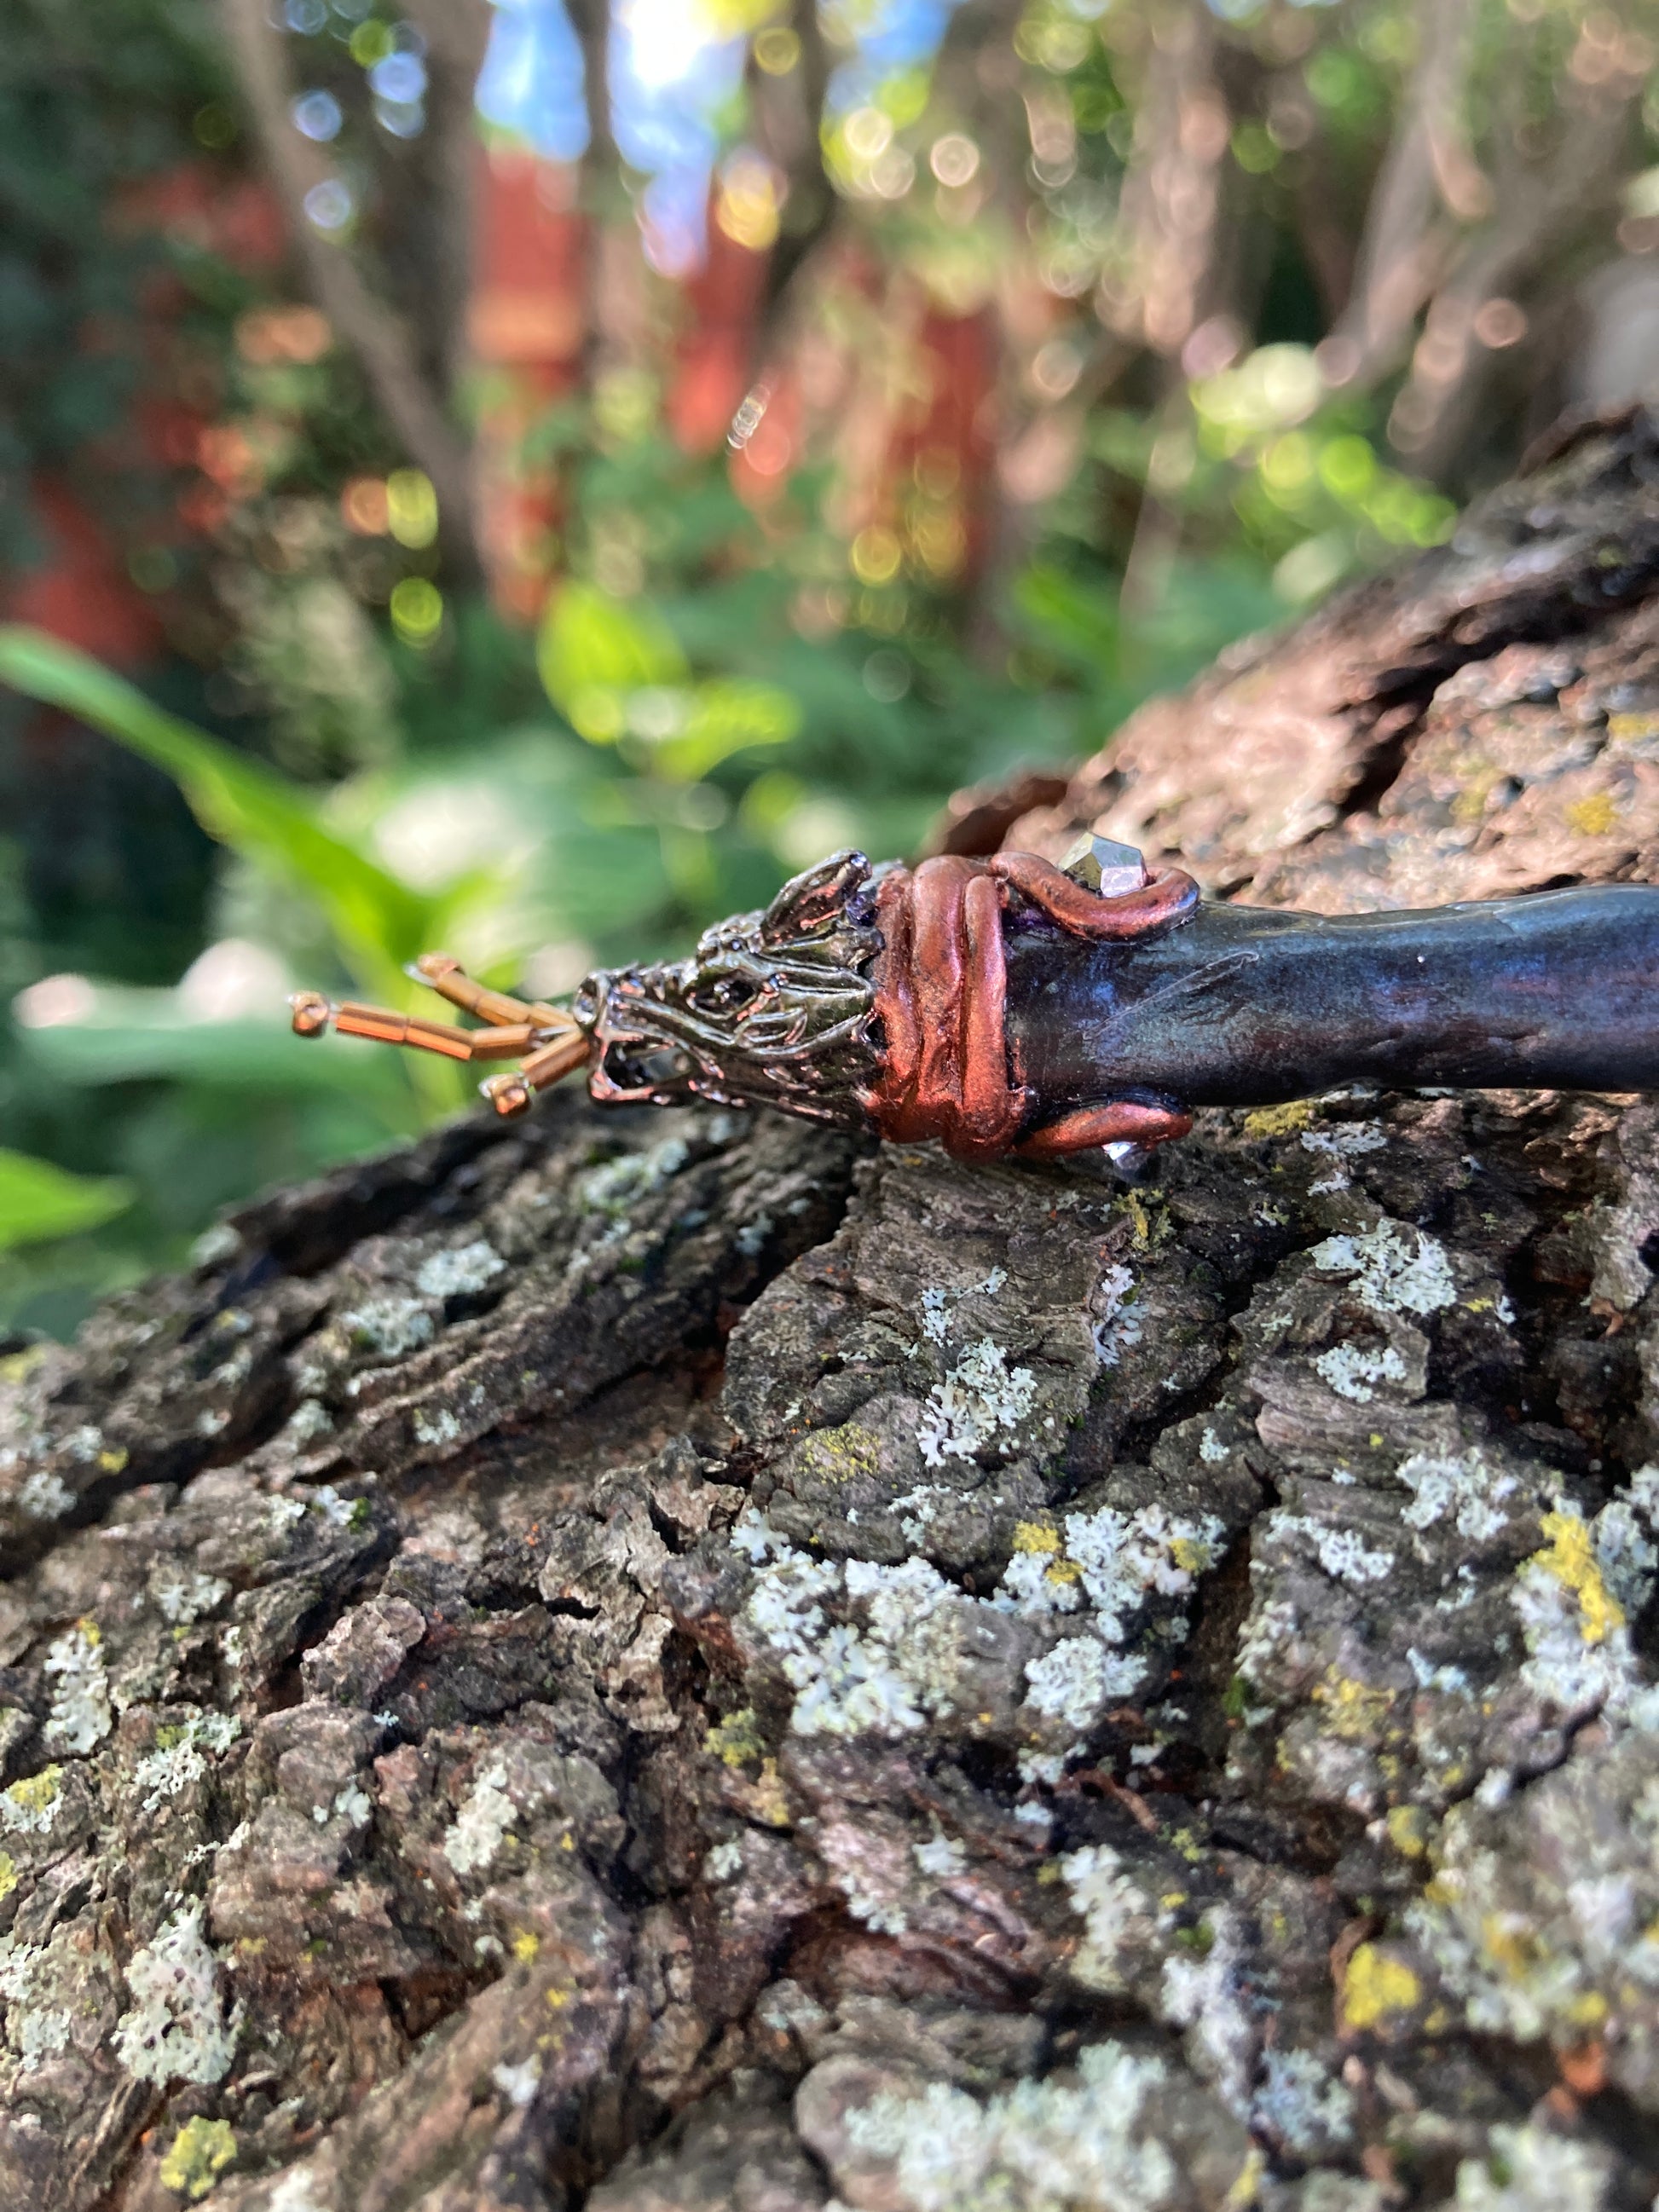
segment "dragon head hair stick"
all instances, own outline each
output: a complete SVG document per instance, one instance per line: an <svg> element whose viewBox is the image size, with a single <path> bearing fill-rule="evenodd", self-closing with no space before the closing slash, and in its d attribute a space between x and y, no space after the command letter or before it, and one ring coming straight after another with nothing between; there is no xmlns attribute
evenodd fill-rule
<svg viewBox="0 0 1659 2212"><path fill-rule="evenodd" d="M1659 887L1624 883L1425 909L1329 917L1210 902L1181 869L1149 873L1133 849L1096 838L1065 868L1023 852L874 867L860 852L841 851L786 884L766 908L715 924L685 960L594 972L568 1010L488 990L444 954L424 955L409 972L483 1025L471 1029L301 993L291 1001L296 1032L337 1030L472 1060L516 1060L480 1086L499 1114L522 1114L539 1091L582 1066L598 1103L759 1104L908 1141L936 1139L958 1158L1052 1158L1105 1147L1118 1159L1184 1134L1198 1105L1264 1105L1358 1082L1402 1089L1526 1086L1613 1091L1659 1089Z"/></svg>

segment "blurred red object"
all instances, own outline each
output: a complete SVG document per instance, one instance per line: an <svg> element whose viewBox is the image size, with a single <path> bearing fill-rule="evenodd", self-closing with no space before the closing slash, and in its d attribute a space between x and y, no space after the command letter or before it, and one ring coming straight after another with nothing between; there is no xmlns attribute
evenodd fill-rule
<svg viewBox="0 0 1659 2212"><path fill-rule="evenodd" d="M504 614L532 621L540 611L554 564L560 495L552 462L526 455L525 442L553 402L576 388L586 326L588 224L571 206L574 180L568 167L516 149L494 147L481 160L473 295L469 315L470 345L483 373L476 454L482 545L493 597Z"/></svg>
<svg viewBox="0 0 1659 2212"><path fill-rule="evenodd" d="M161 653L166 639L155 605L134 586L107 532L61 481L37 477L32 483L33 520L46 544L43 564L12 573L0 589L0 611L9 622L31 624L107 662L129 668L143 665Z"/></svg>
<svg viewBox="0 0 1659 2212"><path fill-rule="evenodd" d="M64 475L41 473L31 479L33 521L42 543L40 563L0 577L0 611L7 620L33 624L113 665L134 669L162 653L167 640L157 600L135 585L116 532ZM205 412L172 389L171 325L186 300L183 287L166 268L158 267L141 289L136 323L102 319L82 330L80 345L88 351L126 346L142 362L147 382L115 436L100 441L94 464L100 473L169 475L200 459L205 441L237 434L216 432ZM118 236L158 233L169 242L216 254L241 270L269 270L280 264L288 247L280 209L265 185L203 161L187 162L131 186L112 204L107 221ZM173 536L209 531L224 512L223 494L198 478L175 501Z"/></svg>
<svg viewBox="0 0 1659 2212"><path fill-rule="evenodd" d="M752 346L769 253L740 244L720 227L711 202L706 263L684 285L687 317L678 349L678 362L666 405L668 425L678 443L689 453L714 453L724 443L737 410L749 388L753 373Z"/></svg>

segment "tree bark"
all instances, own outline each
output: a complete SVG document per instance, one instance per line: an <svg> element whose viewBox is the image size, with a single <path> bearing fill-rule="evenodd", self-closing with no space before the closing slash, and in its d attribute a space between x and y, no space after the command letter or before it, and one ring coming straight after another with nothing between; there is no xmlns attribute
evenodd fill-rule
<svg viewBox="0 0 1659 2212"><path fill-rule="evenodd" d="M1638 1098L1340 1096L1261 1114L1212 1112L1137 1189L1062 1167L971 1169L763 1116L610 1115L556 1099L529 1126L461 1122L415 1148L246 1207L207 1243L196 1273L112 1300L72 1346L16 1350L0 1400L0 1996L5 2003L0 2212L156 2212L203 2197L236 2212L804 2212L830 2206L1375 2212L1410 2204L1634 2211L1659 2185L1658 1701L1659 1119ZM1580 431L1467 519L1455 540L1150 708L1022 835L1050 843L1097 819L1259 902L1353 908L1641 874L1659 866L1659 432L1644 416Z"/></svg>

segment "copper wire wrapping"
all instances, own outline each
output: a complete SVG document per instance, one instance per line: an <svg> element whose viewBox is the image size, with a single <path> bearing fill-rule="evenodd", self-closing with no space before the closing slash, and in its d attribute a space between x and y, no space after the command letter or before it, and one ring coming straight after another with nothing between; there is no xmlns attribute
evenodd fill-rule
<svg viewBox="0 0 1659 2212"><path fill-rule="evenodd" d="M1006 1028L1006 974L1002 935L1003 902L1011 890L1072 934L1100 942L1132 937L1173 921L1197 903L1194 879L1178 870L1163 871L1138 890L1109 898L1095 894L1037 855L1003 852L982 862L951 855L926 860L914 872L895 869L879 884L876 915L885 944L874 971L884 1047L881 1078L861 1099L882 1135L902 1141L939 1140L957 1158L988 1159L1014 1151L1048 1158L1121 1140L1151 1146L1185 1133L1191 1115L1154 1104L1125 1099L1079 1109L1020 1139L1025 1119L1038 1106L1012 1066Z"/></svg>

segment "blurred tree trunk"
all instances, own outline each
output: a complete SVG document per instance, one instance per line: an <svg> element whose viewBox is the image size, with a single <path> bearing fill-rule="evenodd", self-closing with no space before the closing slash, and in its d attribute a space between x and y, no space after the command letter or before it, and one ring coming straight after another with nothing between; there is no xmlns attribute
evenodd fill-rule
<svg viewBox="0 0 1659 2212"><path fill-rule="evenodd" d="M971 1168L757 1115L603 1115L566 1097L524 1126L465 1121L418 1146L243 1208L184 1277L113 1300L71 1348L18 1348L0 1380L0 2212L162 2212L207 2192L222 2212L790 2212L942 2205L1301 2212L1522 2203L1493 2177L1542 2175L1572 2212L1645 2204L1659 2183L1659 1996L1638 1960L1656 1919L1654 1557L1659 1527L1659 1130L1641 1101L1492 1094L1332 1098L1257 1115L1213 1113L1133 1192L1077 1168ZM1218 894L1340 909L1659 872L1659 430L1639 414L1561 441L1437 550L1150 708L1014 839L1050 848L1090 822L1183 856Z"/></svg>
<svg viewBox="0 0 1659 2212"><path fill-rule="evenodd" d="M438 496L441 543L453 572L464 581L481 574L471 454L457 402L465 356L475 137L471 102L489 13L485 0L433 0L428 58L433 176L426 251L410 303L395 307L378 293L347 242L329 238L307 212L307 194L332 174L325 156L295 128L290 112L295 92L282 32L261 0L220 0L226 38L267 172L286 215L295 253L315 298L343 344L356 356L371 392L412 464L429 477Z"/></svg>

